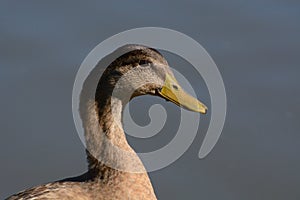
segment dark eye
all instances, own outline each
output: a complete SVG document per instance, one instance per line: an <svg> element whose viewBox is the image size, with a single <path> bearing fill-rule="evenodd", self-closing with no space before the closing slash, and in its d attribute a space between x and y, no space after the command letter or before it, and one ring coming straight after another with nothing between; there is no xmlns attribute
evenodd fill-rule
<svg viewBox="0 0 300 200"><path fill-rule="evenodd" d="M151 62L147 60L140 60L139 63L140 66L145 65L149 65Z"/></svg>

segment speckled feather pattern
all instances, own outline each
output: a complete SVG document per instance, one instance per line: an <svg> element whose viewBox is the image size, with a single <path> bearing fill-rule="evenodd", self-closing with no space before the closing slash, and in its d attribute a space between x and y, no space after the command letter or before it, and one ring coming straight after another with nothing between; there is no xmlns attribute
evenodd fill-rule
<svg viewBox="0 0 300 200"><path fill-rule="evenodd" d="M148 182L145 183L143 180L143 175L139 174L132 174L116 173L113 177L109 177L112 179L104 182L100 181L76 182L60 182L45 184L47 185L38 186L15 195L11 196L8 200L32 200L39 199L37 200L56 199L63 199L70 200L68 199L89 200L95 199L102 200L129 199L135 200L146 199L144 200L156 199L155 195L152 189L149 189L150 186Z"/></svg>
<svg viewBox="0 0 300 200"><path fill-rule="evenodd" d="M121 76L133 68L139 65L140 60L147 60L152 63L157 63L166 66L167 62L156 50L137 45L127 45L117 50L121 52L130 50L130 52L124 54L111 63L105 63L105 58L98 63L85 82L81 96L80 105L80 111L84 127L86 143L88 164L88 172L80 178L76 177L67 179L60 181L39 186L23 191L8 198L8 200L43 200L49 199L104 200L155 200L156 198L154 191L147 173L142 163L134 151L127 142L121 123L121 117L124 105L128 102L118 98L112 97L112 91ZM121 90L126 90L126 86L131 85L135 82L139 83L144 80L155 81L153 84L147 84L138 90L134 95L136 96L151 93L153 89L163 84L164 77L164 73L171 73L169 68L157 68L155 72L150 68L144 70L140 70L139 76L130 77L126 79L124 84L120 86ZM98 79L97 74L101 72L105 66L108 66L104 72L98 84L96 95L89 91L90 81ZM128 155L122 155L112 150L104 141L109 141L114 145L128 153ZM134 173L129 171L133 169L138 169L141 173ZM126 169L130 170L120 170L115 168Z"/></svg>

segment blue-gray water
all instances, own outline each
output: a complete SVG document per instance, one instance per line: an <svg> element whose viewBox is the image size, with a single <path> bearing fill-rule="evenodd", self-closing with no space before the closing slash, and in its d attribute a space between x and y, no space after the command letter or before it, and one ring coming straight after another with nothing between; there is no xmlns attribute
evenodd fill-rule
<svg viewBox="0 0 300 200"><path fill-rule="evenodd" d="M177 30L191 36L204 46L216 62L223 77L227 92L228 102L228 110L226 122L221 138L209 156L203 160L198 160L197 155L209 122L208 117L202 116L201 128L193 144L181 158L168 167L150 174L154 186L159 199L180 199L265 200L300 199L300 167L300 125L299 121L300 105L299 79L300 71L300 39L300 2L293 0L278 1L268 0L239 1L235 0L221 1L151 1L147 2L135 1L110 2L90 1L1 1L0 6L0 128L0 199L23 189L43 183L79 174L86 170L84 149L76 133L72 117L71 98L73 82L77 71L84 58L95 45L112 35L131 28L149 26L165 27ZM137 122L142 124L148 120L148 109L133 109L152 102L161 103L174 113L179 110L175 106L155 97L142 97L134 100L132 107ZM202 89L196 92L205 102L209 102L208 94L199 77L191 80L192 85L198 83ZM142 151L144 146L150 149L151 143L144 144L139 140L129 138L131 143L137 150ZM172 136L162 136L161 144L154 143L159 147L171 140ZM169 55L170 63L185 63L172 55ZM170 125L165 129L172 130Z"/></svg>

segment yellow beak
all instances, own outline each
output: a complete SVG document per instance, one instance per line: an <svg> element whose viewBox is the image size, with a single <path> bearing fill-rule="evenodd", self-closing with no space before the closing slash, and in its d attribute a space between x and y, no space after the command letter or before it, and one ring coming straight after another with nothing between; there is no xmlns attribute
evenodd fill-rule
<svg viewBox="0 0 300 200"><path fill-rule="evenodd" d="M188 110L205 114L207 113L207 107L202 103L198 100L185 92L179 85L176 79L171 76L167 74L166 79L164 85L160 91L157 92L164 98L176 104L177 105L182 107Z"/></svg>

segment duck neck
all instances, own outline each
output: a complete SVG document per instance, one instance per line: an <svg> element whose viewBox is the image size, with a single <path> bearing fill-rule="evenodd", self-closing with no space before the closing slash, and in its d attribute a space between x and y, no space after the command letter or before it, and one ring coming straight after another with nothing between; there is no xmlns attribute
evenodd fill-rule
<svg viewBox="0 0 300 200"><path fill-rule="evenodd" d="M116 171L145 173L144 166L137 155L128 143L122 126L122 114L125 103L115 97L109 95L101 94L96 96L96 101L92 101L88 102L87 114L85 116L84 123L87 152L87 157L89 164L89 171L95 175L103 178Z"/></svg>

